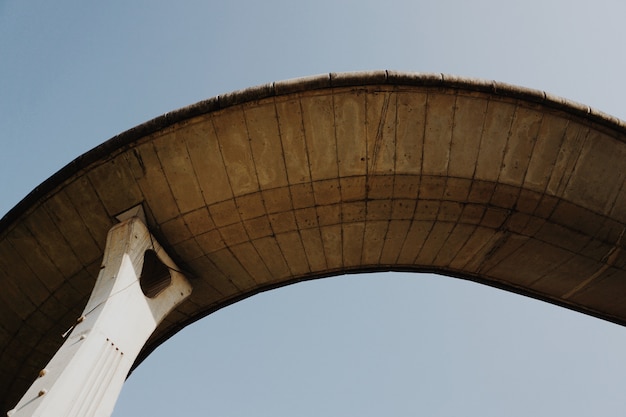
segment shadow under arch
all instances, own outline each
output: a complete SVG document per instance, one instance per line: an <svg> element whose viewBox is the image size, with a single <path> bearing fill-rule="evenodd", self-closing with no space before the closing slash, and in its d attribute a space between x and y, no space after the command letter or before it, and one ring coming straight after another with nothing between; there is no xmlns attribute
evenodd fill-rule
<svg viewBox="0 0 626 417"><path fill-rule="evenodd" d="M0 221L0 281L6 290L1 293L0 372L0 397L10 406L62 342L58 337L73 323L87 300L97 274L107 231L116 223L115 215L142 204L150 230L192 280L194 294L161 324L147 344L141 359L187 324L250 295L299 281L348 273L380 271L435 272L459 277L537 298L620 324L626 323L626 282L623 251L626 214L625 123L585 107L541 92L495 83L444 76L385 72L334 74L274 83L228 94L167 114L121 134L70 163L26 197Z"/></svg>

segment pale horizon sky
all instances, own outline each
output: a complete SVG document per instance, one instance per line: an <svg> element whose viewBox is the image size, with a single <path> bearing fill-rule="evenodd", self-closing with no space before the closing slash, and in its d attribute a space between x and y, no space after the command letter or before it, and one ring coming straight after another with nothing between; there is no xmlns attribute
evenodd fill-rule
<svg viewBox="0 0 626 417"><path fill-rule="evenodd" d="M227 92L279 80L323 73L380 69L441 73L495 80L542 90L591 106L625 120L626 62L621 41L626 39L626 4L618 1L449 1L245 1L213 2L116 1L101 3L62 0L57 2L0 0L0 172L2 176L1 217L38 185L76 157L117 134L164 113ZM626 328L581 314L463 280L427 274L390 273L345 276L306 282L260 294L214 313L185 329L160 347L128 378L113 416L164 415L253 416L378 416L382 415L477 416L621 416L626 408Z"/></svg>

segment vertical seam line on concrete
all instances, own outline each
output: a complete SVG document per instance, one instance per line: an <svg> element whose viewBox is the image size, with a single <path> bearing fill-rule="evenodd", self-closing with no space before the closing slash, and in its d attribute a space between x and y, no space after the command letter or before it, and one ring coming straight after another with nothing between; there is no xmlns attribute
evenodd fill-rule
<svg viewBox="0 0 626 417"><path fill-rule="evenodd" d="M524 174L519 187L517 187L517 193L515 202L512 208L515 211L522 191L522 189L528 189L524 185L526 182L526 178L528 174L528 170L532 161L535 150L537 143L541 138L542 127L544 126L545 118L545 113L541 112L541 119L540 124L533 142L532 148L529 154L528 163L527 161L526 167L524 171ZM505 221L509 222L510 217Z"/></svg>
<svg viewBox="0 0 626 417"><path fill-rule="evenodd" d="M25 267L35 279L51 295L59 288L53 288L53 289L48 286L42 278L35 271L31 266L31 262L28 262L28 258L22 253L18 250L10 235L7 235L6 243L11 246L16 255L21 258ZM60 276L64 277L64 275L59 271L54 263L50 259L48 254L41 247L39 243L37 244L53 266L58 271ZM31 301L33 301L33 304L38 305L34 301L29 295L29 291L24 291L20 286L16 287ZM31 231L26 224L23 224L24 229L29 233L30 237L34 240L34 236Z"/></svg>
<svg viewBox="0 0 626 417"><path fill-rule="evenodd" d="M365 249L365 237L367 225L368 197L369 168L368 154L369 130L369 99L371 92L366 89L363 96L364 118L364 137L360 139L365 142L365 179L364 177L365 185L365 213L363 221L363 226L360 245L361 249L359 256L359 263L362 265L364 261ZM342 213L344 204L343 197L342 199Z"/></svg>
<svg viewBox="0 0 626 417"><path fill-rule="evenodd" d="M519 116L520 105L519 101L515 101L515 108L508 127L507 131L506 142L502 154L498 174L495 180L496 186L501 183L500 179L502 175L502 172L505 167L505 158L509 150L512 131L513 126ZM490 202L493 197L493 192L489 199ZM495 186L494 191L495 193Z"/></svg>
<svg viewBox="0 0 626 417"><path fill-rule="evenodd" d="M344 240L345 238L343 230L344 219L343 206L343 196L340 178L341 178L339 165L340 163L338 145L336 115L336 106L335 99L336 89L331 87L331 97L333 133L336 169L336 176L340 202L338 204L340 212L340 223L341 227L339 227L340 233L341 263L341 267L345 267L344 251L343 248L345 243ZM332 74L331 76L331 85L332 83Z"/></svg>
<svg viewBox="0 0 626 417"><path fill-rule="evenodd" d="M154 142L152 142L152 145L154 152L159 164L159 168L163 176L163 178L166 184L169 192L178 212L178 214L172 219L167 220L179 219L183 223L184 227L189 234L193 235L190 230L184 218L183 213L180 206L177 198L174 193L163 163ZM191 164L191 159L187 148L185 143L185 152ZM143 201L146 201L146 197L141 187L137 184L142 193ZM193 172L194 177L197 179L197 176L195 170ZM175 136L173 139L175 140ZM203 199L204 202L204 196ZM205 203L206 206L206 200Z"/></svg>
<svg viewBox="0 0 626 417"><path fill-rule="evenodd" d="M459 248L455 254L453 255L448 263L448 268L449 266L451 270L454 263L455 265L455 261L460 254L461 254L463 250L468 244L476 232L479 228L478 224L471 224L461 223L459 224L464 224L469 226L472 227L471 231L467 236L463 243Z"/></svg>
<svg viewBox="0 0 626 417"><path fill-rule="evenodd" d="M210 116L211 125L213 129L217 143L217 147L220 154L220 158L225 169L225 173L229 187L232 201L237 209L237 204L229 173L227 171L222 149L222 140L215 126L214 116L212 112ZM217 263L213 261L208 253L204 253L206 257L222 275L225 278L237 289L241 291L241 288L233 281L233 277L230 277L228 273L220 268ZM214 221L212 222L216 225L216 229L225 246L215 252L228 247L223 237L219 226ZM213 220L209 206L207 206L208 213L212 220ZM241 219L238 208L237 210L238 217ZM232 252L230 256L234 256Z"/></svg>
<svg viewBox="0 0 626 417"><path fill-rule="evenodd" d="M476 228L472 234L473 237L477 230L485 230L491 233L491 234L482 244L471 251L471 256L468 256L466 261L457 269L461 270L465 270L469 272L470 270L469 266L471 262L477 259L477 254L482 253L480 252L488 251L487 247L490 246L492 241L497 237L498 233L503 233L487 227L480 225L480 221L476 224ZM475 269L471 272L478 274L480 269L480 265L477 265Z"/></svg>
<svg viewBox="0 0 626 417"><path fill-rule="evenodd" d="M437 211L436 222L440 222L439 218L442 204L442 202L447 201L445 193L450 179L450 166L452 154L452 147L453 141L457 120L458 101L459 95L457 90L454 94L454 102L452 110L452 118L450 130L450 137L447 150L448 152L448 156L446 162L446 170L443 187L441 191L441 197ZM458 223L459 217L455 221L455 225L448 233L444 240L444 244L445 244ZM437 250L432 259L431 264L436 259L443 247L443 243ZM429 236L427 236L427 241L434 228L434 226L429 232Z"/></svg>
<svg viewBox="0 0 626 417"><path fill-rule="evenodd" d="M381 147L383 139L383 134L386 117L388 111L389 101L389 94L384 92L383 104L381 110L380 119L378 122L376 134L374 141L373 154L372 156L371 171L375 173L377 166L377 157Z"/></svg>
<svg viewBox="0 0 626 417"><path fill-rule="evenodd" d="M390 101L393 97L394 103L393 108L394 112L393 115L393 172L396 173L398 148L398 97L395 86L392 86L391 90L388 92ZM392 177L391 186L391 191L389 201L389 217L387 220L387 227L382 238L383 242L380 246L380 252L376 261L379 266L388 242L389 230L391 226L391 222L393 217L393 209L395 200L396 188L396 177L394 173ZM388 76L387 71L385 73L387 78Z"/></svg>
<svg viewBox="0 0 626 417"><path fill-rule="evenodd" d="M189 149L189 142L185 139L185 150L188 157L189 164L193 173L193 176L198 187L199 192L207 212L207 213L210 218L210 213L207 207L209 206L205 194L203 187L201 186L198 173ZM194 233L192 233L183 214L181 212L181 218L186 227L190 234L194 236L194 241L197 243L196 237ZM193 213L197 210L200 210L204 207L199 207L192 210ZM203 142L205 139L203 137Z"/></svg>
<svg viewBox="0 0 626 417"><path fill-rule="evenodd" d="M393 140L394 144L393 151L393 160L394 174L392 177L392 186L391 195L389 200L390 206L390 214L387 219L385 232L382 238L384 240L380 246L380 249L377 260L377 264L380 264L381 260L387 241L390 227L393 217L394 203L396 199L395 191L397 166L397 148L398 136L397 132L398 116L398 96L395 85L393 86L391 91L388 92L390 100L393 96L394 104L394 125ZM388 73L386 71L386 77L388 77Z"/></svg>
<svg viewBox="0 0 626 417"><path fill-rule="evenodd" d="M415 205L410 223L399 251L394 262L397 263L406 245L410 230L416 222L416 218L422 191L422 185L424 158L424 144L427 131L427 117L430 93L426 90L423 113L423 122L421 138L420 157L419 184L415 201ZM417 257L417 253L413 259L413 264Z"/></svg>
<svg viewBox="0 0 626 417"><path fill-rule="evenodd" d="M182 220L186 227L188 232L191 233L185 220L183 215L198 209L199 207L194 208L190 211L183 211L175 194L172 188L169 178L167 174L161 157L155 147L155 152L159 161L159 164L163 173L169 189L178 210L180 219ZM206 202L202 193L202 190L198 182L198 177L192 163L191 157L188 150L187 141L184 141L184 156L189 162L190 167L191 165L193 176L193 180L199 191L203 201L206 207ZM175 133L169 140L173 141L177 148L180 147L176 144L177 136Z"/></svg>
<svg viewBox="0 0 626 417"><path fill-rule="evenodd" d="M243 104L240 109L245 128L246 140L248 150L254 171L254 175L256 179L257 188L256 192L259 196L262 202L265 213L269 219L269 215L262 191L261 183L259 179L257 166L252 148L251 141L252 139L248 123L246 111ZM250 271L238 257L233 248L246 243L245 241L233 245L227 244L226 248L229 250L234 258L247 273L255 284L258 285L265 284L257 281L254 271ZM237 209L237 216L240 224L247 238L247 241L251 246L265 267L269 275L271 275L265 262L254 245L247 230L244 225L239 209ZM270 227L274 236L276 235L270 220ZM236 198L233 198L236 207L237 207ZM255 193L253 190L251 194Z"/></svg>
<svg viewBox="0 0 626 417"><path fill-rule="evenodd" d="M622 174L622 180L620 185L620 183L612 188L614 191L609 195L612 196L612 200L605 202L603 212L603 216L610 216L616 203L618 197L621 191L624 187L625 180L622 173L620 170L617 175ZM618 140L617 138L611 137L612 140Z"/></svg>
<svg viewBox="0 0 626 417"><path fill-rule="evenodd" d="M75 251L67 237L62 231L59 225L55 219L54 213L52 209L50 208L48 202L51 200L46 200L42 206L42 207L47 213L51 221L58 230L59 234L63 239L65 241L66 245L71 251L82 266L83 268L87 267ZM60 190L59 193L60 195L64 195L71 206L80 220L86 231L86 225L82 218L69 198L66 194L64 190ZM88 234L94 244L93 238L89 232Z"/></svg>
<svg viewBox="0 0 626 417"><path fill-rule="evenodd" d="M289 177L289 170L287 167L287 162L285 157L285 153L283 139L283 131L282 133L279 114L276 102L276 95L272 99L274 114L278 135L278 139L280 143L281 155L285 171L286 187L291 207L291 212L293 213L296 226L296 230L303 248L305 257L306 258L309 272L313 272L311 261L308 252L305 248L304 240L302 236L300 224L298 224L298 220L295 216L296 209L295 208L293 195L291 189L291 181ZM290 267L281 250L281 254L288 270ZM263 261L270 272L271 276L271 270L263 258ZM308 155L307 157L307 166L308 164Z"/></svg>
<svg viewBox="0 0 626 417"><path fill-rule="evenodd" d="M457 121L458 99L459 96L458 91L454 93L454 102L452 110L452 119L450 129L450 136L447 151L448 156L446 160L446 167L445 171L446 175L446 185L444 185L444 192L447 185L447 178L449 178L450 172L450 165L452 153L452 147L455 130Z"/></svg>
<svg viewBox="0 0 626 417"><path fill-rule="evenodd" d="M468 191L468 199L471 194L474 187L479 182L484 181L476 179L476 172L480 155L483 148L483 141L485 137L485 127L487 116L489 109L492 104L492 100L493 99L489 98L485 110L481 131L481 136L479 142L477 154L476 161L474 165L474 170L472 174L471 182L470 187ZM485 215L487 211L486 207L482 212L477 224L481 224L484 219ZM504 155L503 153L500 158L502 158L501 163L502 163ZM494 187L495 190L495 184ZM490 198L491 201L491 195Z"/></svg>
<svg viewBox="0 0 626 417"><path fill-rule="evenodd" d="M21 321L26 322L35 312L39 310L39 306L31 302L24 293L26 299L30 305L29 308L31 311L26 315L26 319L22 320L19 314L12 308L7 308L10 312L14 314ZM16 336L18 331L14 333L9 331L4 324L0 322L0 328L4 330L7 335ZM3 276L9 276L6 269L0 264L0 272L2 272ZM0 348L0 357L4 353L9 343L7 343L2 350ZM8 306L8 304L6 303L3 305ZM48 297L52 296L48 293Z"/></svg>
<svg viewBox="0 0 626 417"><path fill-rule="evenodd" d="M426 243L432 234L436 224L440 222L439 217L441 208L441 204L444 199L445 190L447 186L449 166L450 161L449 161L456 113L456 109L458 97L458 93L454 92L454 104L452 110L452 126L450 126L450 139L447 150L448 154L446 162L446 172L443 178L443 188L440 190L441 194L439 201L435 200L433 201L437 201L437 211L428 231L424 239L421 247L417 252L413 260L413 264L416 263ZM426 130L428 119L428 104L426 107L426 113L424 125ZM431 177L436 177L441 178L441 175L432 174ZM425 135L422 142L425 143ZM422 155L425 153L422 147ZM423 166L423 157L422 159L422 168Z"/></svg>
<svg viewBox="0 0 626 417"><path fill-rule="evenodd" d="M394 87L391 91L385 91L386 97L386 104L387 108L385 112L385 116L383 122L383 130L386 123L389 103L393 98L394 102L393 109L394 113L393 148L393 171L391 189L390 195L388 200L390 205L388 218L385 224L385 230L382 238L383 240L381 245L379 245L379 252L375 263L379 264L387 238L393 213L395 197L395 192L397 160L397 94Z"/></svg>
<svg viewBox="0 0 626 417"><path fill-rule="evenodd" d="M483 112L480 133L480 137L478 143L474 165L471 176L472 183L474 182L478 163L478 159L480 152L482 148L483 141L485 134L485 127L489 108L492 102L490 97L486 99L486 104Z"/></svg>
<svg viewBox="0 0 626 417"><path fill-rule="evenodd" d="M624 192L623 192L626 188L626 179L623 179L621 184L618 189L616 193L610 208L607 213L607 217L615 218L614 212L616 207L618 198L620 195L624 195Z"/></svg>
<svg viewBox="0 0 626 417"><path fill-rule="evenodd" d="M326 270L328 267L328 260L324 243L321 226L319 221L320 215L319 215L317 198L314 187L314 181L311 169L311 161L308 141L309 137L304 120L305 117L304 110L302 103L302 98L299 94L297 100L299 106L300 114L300 126L301 126L307 161L307 168L309 176L309 188L312 195L313 202L313 206L315 210L316 218L316 227L320 244L324 258L324 263Z"/></svg>
<svg viewBox="0 0 626 417"><path fill-rule="evenodd" d="M541 112L541 120L530 151L523 177L519 186L516 186L516 193L515 202L511 208L506 210L508 213L505 220L502 224L501 228L508 231L509 229L508 225L511 220L511 211L517 211L517 206L523 189L529 189L523 186L526 182L526 177L535 152L535 147L537 146L537 142L540 138L541 130L545 121L545 114ZM498 179L494 191L489 200L489 204L491 205L495 192L501 184L500 181L500 177L498 174ZM544 187L544 191L547 186L549 179ZM529 219L528 218L524 227L528 224ZM507 147L508 145L508 139L507 141ZM515 234L521 234L520 232ZM517 106L516 111L517 113Z"/></svg>
<svg viewBox="0 0 626 417"><path fill-rule="evenodd" d="M515 108L510 121L507 131L506 143L504 147L502 152L500 166L496 180L493 189L489 198L485 203L486 210L484 210L482 216L481 223L487 213L487 209L492 206L492 202L498 186L503 183L500 180L503 170L505 166L505 158L509 150L512 132L512 128L516 121L519 116L519 112L520 106L519 101L516 101ZM511 209L506 209L507 215L505 219L502 224L498 228L499 231L501 229L507 232L509 232L504 226L510 217ZM518 196L519 199L519 193Z"/></svg>
<svg viewBox="0 0 626 417"><path fill-rule="evenodd" d="M257 185L257 192L260 198L272 232L273 237L276 235L273 227L262 190L261 183L259 179L258 170L254 154L251 143L252 139L248 123L247 112L246 114L245 106L241 106L241 111L245 126L248 149L251 158ZM248 231L244 225L241 215L238 209L238 215L239 221L246 235L247 239L264 266L269 276L271 276L270 269L256 247L252 242L252 240ZM248 273L257 285L261 284L254 277L254 271L249 271L230 247L230 245L227 245L235 258ZM246 242L242 242L233 246L238 246L243 244Z"/></svg>
<svg viewBox="0 0 626 417"><path fill-rule="evenodd" d="M365 105L366 135L365 142L366 155L365 200L365 210L361 240L361 263L363 263L365 252L365 241L366 231L368 227L372 222L368 220L371 185L370 184L371 178L376 175L377 159L383 140L385 122L388 111L389 101L390 97L388 92L383 90L383 105L381 109L374 140L371 159L371 165L367 158L368 154L369 130L368 126L370 121L368 117L369 113L368 105L369 103L368 98L373 92L366 90L364 97ZM379 253L378 259L381 258ZM395 155L394 157L394 165L395 163Z"/></svg>
<svg viewBox="0 0 626 417"><path fill-rule="evenodd" d="M83 270L86 266L78 256L70 244L66 237L62 232L54 218L51 211L48 207L49 197L47 199L36 206L32 211L33 214L36 210L40 210L47 215L51 222L57 230L59 235L65 243L65 245L73 255L78 262L82 267ZM64 279L65 282L70 277L66 277L61 271L54 261L52 256L45 249L37 239L37 246L38 246L50 261L50 262ZM34 239L35 234L32 229L28 227L27 223L25 221L24 226L32 236ZM64 193L64 189L68 186L64 184L58 187L58 194ZM47 288L44 282L33 270L33 275ZM68 198L73 208L74 206L72 201ZM8 239L8 232L7 234L7 241ZM18 251L14 247L14 250Z"/></svg>
<svg viewBox="0 0 626 417"><path fill-rule="evenodd" d="M568 118L565 128L563 132L559 146L559 152L556 152L555 156L550 165L551 167L549 176L546 181L546 183L541 193L541 198L534 207L532 211L531 216L538 218L535 214L538 208L540 203L543 199L543 196L548 193L548 188L552 180L552 178L555 173L555 167L564 145L567 135L567 133L570 127L571 120L572 119ZM557 194L563 177L559 180L559 184L556 188ZM547 219L543 219L544 224Z"/></svg>
<svg viewBox="0 0 626 417"><path fill-rule="evenodd" d="M532 160L533 152L538 141L540 137L545 120L545 113L541 111L540 116L540 122L533 140L532 146L527 158L526 165L524 169L524 172L519 185L519 189L524 188L524 185L530 164Z"/></svg>
<svg viewBox="0 0 626 417"><path fill-rule="evenodd" d="M591 130L588 126L586 129L585 135L576 153L575 154L575 158L569 170L565 167L563 174L559 182L555 195L560 198L564 195L568 187L570 181L575 172L580 160L581 155L583 150L587 144L589 137L591 133Z"/></svg>
<svg viewBox="0 0 626 417"><path fill-rule="evenodd" d="M423 239L421 239L421 246L418 248L416 248L415 256L413 258L411 262L412 265L417 265L418 260L433 230L438 222L437 218L433 219L435 220L429 221L422 221L428 224L428 231L423 234ZM439 210L439 207L436 209Z"/></svg>
<svg viewBox="0 0 626 417"><path fill-rule="evenodd" d="M101 208L103 213L108 213L104 204L95 187L93 183L88 175L82 175L77 181L83 178L88 187L93 191L93 194L96 198L98 203ZM100 251L100 253L104 253L105 242L101 242L96 238L95 231L88 227L89 230L97 244ZM71 202L75 205L75 201ZM140 191L142 189L139 187ZM144 194L142 190L142 195ZM94 282L95 284L95 277ZM110 229L110 224L109 227Z"/></svg>
<svg viewBox="0 0 626 417"><path fill-rule="evenodd" d="M364 122L365 126L364 131L365 134L363 139L365 142L365 160L364 195L364 211L363 229L361 243L360 263L363 264L365 252L365 232L367 225L368 200L370 185L369 186L370 178L369 147L369 133L370 131L369 126L370 122L369 117L369 108L370 106L369 99L371 92L366 90L364 97ZM385 80L387 76L385 73Z"/></svg>
<svg viewBox="0 0 626 417"><path fill-rule="evenodd" d="M198 241L198 237L213 230L217 231L224 245L226 245L210 212L209 208L210 204L208 202L203 188L200 182L198 172L190 152L188 144L188 141L185 141L185 146L187 154L189 157L189 162L201 196L204 203L204 207L197 208L192 211L195 211L204 209L206 215L213 225L214 229L209 230L199 235L191 232L191 230L185 219L184 215L180 215L181 219L192 236L193 241L200 249L202 254L193 260L204 257L214 268L227 278L227 277L209 257L207 253L202 249L202 245ZM217 289L215 285L211 282L205 282L206 285L216 292L223 295L221 291ZM215 137L219 148L219 141L217 137L217 133L213 124L212 117L210 117L211 121L210 125ZM203 144L207 140L206 137L202 137ZM186 299L187 303L191 301L190 299ZM234 205L235 204L234 197L233 197Z"/></svg>
<svg viewBox="0 0 626 417"><path fill-rule="evenodd" d="M476 172L478 164L478 160L483 143L483 140L485 136L485 128L490 105L492 105L492 101L490 97L486 100L486 104L483 111L478 143L474 165L470 178L470 184L465 201L462 205L461 217L463 212L468 205L467 200L471 194L472 189L476 181ZM480 227L480 224L484 218L486 210L483 210L479 219L474 226L474 229L467 239L463 246L463 248ZM453 263L456 258L456 256L449 262ZM479 252L482 247L473 253ZM465 262L463 265L464 268L468 262Z"/></svg>
<svg viewBox="0 0 626 417"><path fill-rule="evenodd" d="M158 162L158 167L163 180L167 186L167 191L169 192L170 196L176 207L178 214L171 218L163 220L170 220L182 217L181 216L181 211L177 201L172 190L155 145L154 141L150 141L148 146L150 147ZM155 219L155 221L159 222L147 203L147 198L145 191L134 175L130 175L132 180L141 194L142 202L146 202L143 206L146 211L146 216L152 215ZM108 212L99 194L98 199L102 202L105 212ZM129 165L128 159L125 158L125 163ZM105 248L101 248L101 252L103 252ZM132 174L132 168L129 168ZM132 149L136 150L137 146ZM143 171L144 175L145 177L145 171Z"/></svg>
<svg viewBox="0 0 626 417"><path fill-rule="evenodd" d="M460 222L460 219L462 213L462 209L458 216L454 222L454 226L449 232L445 239L443 244L437 251L433 258L433 264L440 257L442 250L446 247L449 240L454 235L456 230L467 224ZM463 244L458 247L463 247L466 243L469 238L473 233L476 227L475 225L469 225L473 230L469 233L467 235L463 241ZM449 264L452 261L450 260Z"/></svg>
<svg viewBox="0 0 626 417"><path fill-rule="evenodd" d="M424 247L425 242L427 241L435 225L438 221L437 219L438 215L434 215L436 216L431 220L420 220L420 222L428 224L428 231L422 235L424 239L421 239L421 245L419 248L415 248L415 254L411 262L412 265L415 265ZM438 205L437 210L437 214L439 211L440 202L437 202ZM433 200L423 200L426 201L435 201ZM416 207L417 210L417 204Z"/></svg>

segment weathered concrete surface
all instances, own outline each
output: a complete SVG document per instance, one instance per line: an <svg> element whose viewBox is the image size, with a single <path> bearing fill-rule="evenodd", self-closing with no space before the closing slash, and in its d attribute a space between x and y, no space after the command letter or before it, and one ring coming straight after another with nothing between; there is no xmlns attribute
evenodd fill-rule
<svg viewBox="0 0 626 417"><path fill-rule="evenodd" d="M0 221L0 406L9 410L59 347L64 333L81 313L97 277L107 232L116 222L115 215L143 203L149 227L175 261L192 277L193 295L164 320L146 346L144 356L185 325L224 306L264 290L307 279L351 272L391 270L428 271L465 278L544 300L621 324L626 324L625 188L626 128L622 122L588 108L539 92L495 83L424 74L382 73L337 74L280 82L221 96L160 117L114 138L77 159L37 189Z"/></svg>

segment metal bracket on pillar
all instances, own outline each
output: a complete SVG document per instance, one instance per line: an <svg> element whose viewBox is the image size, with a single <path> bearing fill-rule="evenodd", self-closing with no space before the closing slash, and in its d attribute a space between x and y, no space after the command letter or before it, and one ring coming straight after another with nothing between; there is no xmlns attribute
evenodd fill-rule
<svg viewBox="0 0 626 417"><path fill-rule="evenodd" d="M138 217L134 216L113 227L108 234L102 266L94 288L87 304L64 343L14 409L7 414L12 417L37 416L65 417L110 416L125 379L141 349L155 329L171 311L191 294L191 285Z"/></svg>

